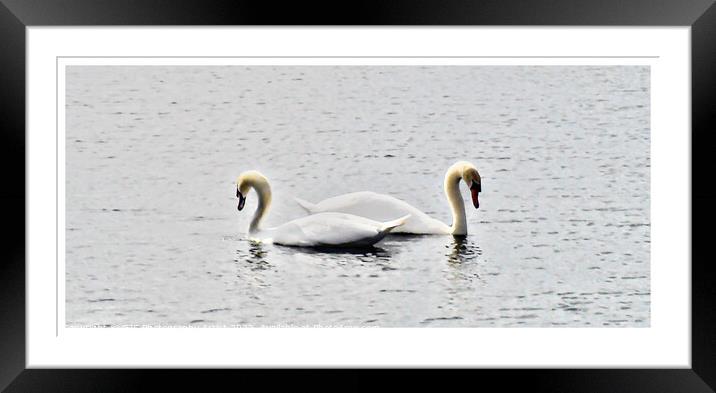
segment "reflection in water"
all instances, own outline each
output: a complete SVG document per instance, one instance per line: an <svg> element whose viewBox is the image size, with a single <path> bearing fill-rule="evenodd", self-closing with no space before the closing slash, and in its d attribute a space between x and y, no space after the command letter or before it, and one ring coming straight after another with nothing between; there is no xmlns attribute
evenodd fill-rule
<svg viewBox="0 0 716 393"><path fill-rule="evenodd" d="M252 240L248 240L249 247L248 248L248 253L241 249L236 250L237 258L235 261L240 264L247 263L250 270L254 271L259 270L268 270L271 268L271 264L266 259L268 253L267 252L261 242Z"/></svg>
<svg viewBox="0 0 716 393"><path fill-rule="evenodd" d="M290 255L294 256L298 255L307 257L328 267L345 266L354 266L365 263L372 264L384 270L396 270L391 265L391 260L396 252L394 250L375 246L363 247L330 247L326 246L314 247L292 247L275 245L276 249L286 256Z"/></svg>
<svg viewBox="0 0 716 393"><path fill-rule="evenodd" d="M249 247L239 247L236 251L237 256L234 261L238 264L241 269L247 268L253 271L268 270L276 266L269 262L272 258L282 258L299 255L309 256L324 261L332 261L339 264L352 261L371 262L380 263L390 261L393 252L383 248L373 246L367 247L331 247L327 246L311 247L297 247L269 244L265 244L261 242L252 240L245 240ZM269 254L268 248L273 248L273 255Z"/></svg>
<svg viewBox="0 0 716 393"><path fill-rule="evenodd" d="M449 264L461 264L475 260L482 255L482 251L477 245L470 242L466 236L453 236L449 243L445 247L449 249L449 253L447 255Z"/></svg>
<svg viewBox="0 0 716 393"><path fill-rule="evenodd" d="M330 254L338 256L343 255L372 256L379 258L390 258L390 253L386 250L382 248L373 246L363 247L337 247L325 246L303 247L278 246L290 252L300 252L308 254Z"/></svg>

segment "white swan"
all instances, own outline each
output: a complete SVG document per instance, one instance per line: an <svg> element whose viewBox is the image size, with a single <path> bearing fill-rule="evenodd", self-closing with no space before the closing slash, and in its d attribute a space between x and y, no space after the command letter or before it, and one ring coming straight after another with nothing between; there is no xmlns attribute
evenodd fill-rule
<svg viewBox="0 0 716 393"><path fill-rule="evenodd" d="M481 190L481 178L475 166L465 161L460 161L451 166L446 173L444 183L444 190L451 208L453 219L453 225L449 226L431 217L404 201L388 195L371 192L358 192L341 195L329 198L315 204L296 198L297 202L306 210L312 214L324 212L341 212L360 216L379 221L404 215L410 214L410 218L401 226L394 229L392 233L467 235L467 226L465 209L458 182L462 179L470 190L474 207L478 209L479 205L478 195Z"/></svg>
<svg viewBox="0 0 716 393"><path fill-rule="evenodd" d="M358 216L342 213L327 212L300 218L273 228L261 228L261 222L266 214L271 202L271 191L267 178L257 171L248 171L241 174L236 181L237 188L236 195L239 199L238 210L242 210L246 200L246 196L252 187L258 195L258 206L249 227L249 236L253 239L290 246L335 246L339 247L350 246L370 246L381 240L394 228L403 224L410 216L404 215L400 218L385 222L380 222Z"/></svg>

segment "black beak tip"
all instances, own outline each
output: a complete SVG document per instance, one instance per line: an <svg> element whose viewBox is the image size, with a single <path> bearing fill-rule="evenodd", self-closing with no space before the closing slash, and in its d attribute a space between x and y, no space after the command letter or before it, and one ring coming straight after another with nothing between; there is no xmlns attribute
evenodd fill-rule
<svg viewBox="0 0 716 393"><path fill-rule="evenodd" d="M243 208L245 204L246 199L238 189L237 189L236 193L236 197L239 198L239 202L237 207L238 211L241 211Z"/></svg>

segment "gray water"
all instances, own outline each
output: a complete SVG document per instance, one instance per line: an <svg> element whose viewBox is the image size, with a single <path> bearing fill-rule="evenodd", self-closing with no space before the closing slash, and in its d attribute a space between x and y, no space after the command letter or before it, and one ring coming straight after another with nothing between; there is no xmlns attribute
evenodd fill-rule
<svg viewBox="0 0 716 393"><path fill-rule="evenodd" d="M70 66L66 77L66 322L68 326L372 326L392 327L650 326L650 124L650 68L639 66L500 66L404 67ZM479 211L466 202L469 234L464 240L450 236L390 236L370 250L331 252L249 242L245 233L257 202L250 193L245 210L237 212L234 180L243 170L258 169L269 178L275 196L265 225L279 224L304 214L293 201L294 195L313 202L347 192L370 190L395 195L450 225L452 217L441 185L446 168L459 159L473 162L483 178Z"/></svg>

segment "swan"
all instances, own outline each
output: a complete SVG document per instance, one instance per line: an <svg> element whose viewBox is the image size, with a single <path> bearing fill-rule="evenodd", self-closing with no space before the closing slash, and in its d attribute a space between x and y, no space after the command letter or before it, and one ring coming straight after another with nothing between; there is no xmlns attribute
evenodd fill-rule
<svg viewBox="0 0 716 393"><path fill-rule="evenodd" d="M329 198L315 204L295 197L296 202L308 212L312 214L327 212L338 212L352 214L380 221L393 217L409 214L410 216L403 225L394 229L392 233L425 234L449 234L461 236L467 235L467 224L464 204L459 188L459 180L463 180L471 191L472 201L475 208L479 208L479 202L478 195L481 190L481 177L473 164L465 161L459 161L451 166L447 171L444 181L444 190L452 212L453 222L451 226L431 217L404 201L389 195L366 191L345 194Z"/></svg>
<svg viewBox="0 0 716 393"><path fill-rule="evenodd" d="M393 229L403 224L410 216L404 215L400 218L384 222L379 222L366 218L344 213L330 212L320 213L293 220L273 228L262 228L261 223L271 203L271 190L267 178L257 171L248 171L241 174L236 181L236 196L239 200L238 207L239 212L244 208L247 193L253 188L258 196L258 206L248 230L250 239L289 246L297 246L310 247L318 246L351 247L371 246L381 240Z"/></svg>

